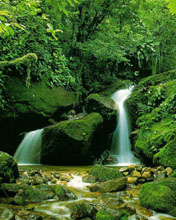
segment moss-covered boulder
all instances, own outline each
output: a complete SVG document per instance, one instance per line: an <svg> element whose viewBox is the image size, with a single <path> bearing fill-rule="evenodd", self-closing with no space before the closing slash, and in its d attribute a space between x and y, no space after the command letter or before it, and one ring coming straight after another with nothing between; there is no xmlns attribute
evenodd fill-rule
<svg viewBox="0 0 176 220"><path fill-rule="evenodd" d="M71 208L71 217L74 219L82 219L87 218L94 219L97 212L97 211L93 205L88 204L84 203L80 203L80 204L73 205Z"/></svg>
<svg viewBox="0 0 176 220"><path fill-rule="evenodd" d="M111 132L113 132L114 131L116 127L117 117L117 108L113 100L108 97L104 96L101 95L96 93L97 94L92 94L87 97L86 102L86 111L89 113L93 112L97 112L103 116L104 121L105 129L107 129Z"/></svg>
<svg viewBox="0 0 176 220"><path fill-rule="evenodd" d="M68 200L72 200L77 198L71 191L61 186L55 186L53 187L56 195L58 199L58 200L63 201Z"/></svg>
<svg viewBox="0 0 176 220"><path fill-rule="evenodd" d="M126 185L127 181L127 178L123 177L122 177L115 179L100 183L96 183L89 186L89 189L94 192L99 192L103 193L112 192L116 192L121 190L125 188L127 184Z"/></svg>
<svg viewBox="0 0 176 220"><path fill-rule="evenodd" d="M73 108L75 100L75 94L70 91L66 91L64 88L58 87L49 88L47 84L47 79L44 79L37 83L33 84L28 88L23 81L18 78L13 77L9 77L6 81L6 88L5 95L7 102L7 106L5 110L0 113L0 132L1 134L0 139L1 145L0 150L5 151L12 154L14 153L19 143L24 136L19 134L47 126L53 121L59 121L62 114Z"/></svg>
<svg viewBox="0 0 176 220"><path fill-rule="evenodd" d="M101 209L97 212L95 220L123 220L121 219L125 220L128 220L128 213L127 213L124 211L120 210L116 210L108 208L103 208Z"/></svg>
<svg viewBox="0 0 176 220"><path fill-rule="evenodd" d="M173 168L174 169L176 169L176 139L175 139L171 141L162 148L160 150L158 153L154 155L154 164L158 165L169 166Z"/></svg>
<svg viewBox="0 0 176 220"><path fill-rule="evenodd" d="M100 182L104 182L110 180L118 178L123 176L122 172L121 174L117 169L109 168L104 166L98 165L94 165L96 166L93 166L89 172L89 174L96 177L96 181Z"/></svg>
<svg viewBox="0 0 176 220"><path fill-rule="evenodd" d="M18 177L19 175L18 167L16 162L13 158L13 157L6 153L2 152L0 152L0 184L5 183L14 183Z"/></svg>
<svg viewBox="0 0 176 220"><path fill-rule="evenodd" d="M53 199L61 201L69 200L73 200L77 198L74 194L74 193L62 186L56 185L48 186L50 185L29 186L31 185L18 185L18 187L12 186L12 184L8 186L8 184L4 184L1 190L5 190L4 191L6 195L14 196L14 202L19 205L25 205L31 203L37 203L41 202L45 200ZM17 190L18 188L18 192Z"/></svg>
<svg viewBox="0 0 176 220"><path fill-rule="evenodd" d="M64 121L60 122L55 125L45 128L43 134L43 144L42 149L41 162L45 164L66 165L73 165L88 164L92 162L95 154L99 154L99 156L106 146L100 146L98 141L101 137L101 133L103 121L103 119L101 115L97 113L91 113L82 119L69 121Z"/></svg>
<svg viewBox="0 0 176 220"><path fill-rule="evenodd" d="M174 212L175 214L174 209L176 206L176 178L166 178L164 179L155 181L150 183L144 183L142 187L139 196L140 201L142 206L147 207L145 208L154 209L152 210L173 214Z"/></svg>

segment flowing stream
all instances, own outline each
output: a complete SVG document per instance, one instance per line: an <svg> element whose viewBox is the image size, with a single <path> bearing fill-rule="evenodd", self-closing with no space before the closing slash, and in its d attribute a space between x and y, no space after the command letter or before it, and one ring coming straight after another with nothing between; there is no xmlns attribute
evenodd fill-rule
<svg viewBox="0 0 176 220"><path fill-rule="evenodd" d="M114 93L111 98L114 100L117 106L117 110L119 115L118 117L119 117L118 123L115 131L113 135L113 137L111 149L111 155L113 158L116 165L122 166L126 166L130 164L135 164L139 163L138 159L135 157L131 150L131 146L129 138L130 131L129 126L128 116L124 104L131 94L134 87L134 86L128 87L130 88L120 90Z"/></svg>
<svg viewBox="0 0 176 220"><path fill-rule="evenodd" d="M39 130L32 131L27 133L22 141L19 146L16 152L15 153L14 158L18 163L19 164L40 164L41 147L42 141L42 133L43 129L37 129Z"/></svg>

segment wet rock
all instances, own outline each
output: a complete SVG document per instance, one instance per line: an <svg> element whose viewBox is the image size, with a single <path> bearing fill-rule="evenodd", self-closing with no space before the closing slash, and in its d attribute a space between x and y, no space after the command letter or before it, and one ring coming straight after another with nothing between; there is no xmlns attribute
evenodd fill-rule
<svg viewBox="0 0 176 220"><path fill-rule="evenodd" d="M96 177L91 175L86 175L82 177L82 181L86 183L95 183L96 181Z"/></svg>
<svg viewBox="0 0 176 220"><path fill-rule="evenodd" d="M135 169L135 165L132 164L128 166L128 169L131 171Z"/></svg>
<svg viewBox="0 0 176 220"><path fill-rule="evenodd" d="M10 210L6 208L2 207L0 207L0 220L15 220L14 215L14 213Z"/></svg>
<svg viewBox="0 0 176 220"><path fill-rule="evenodd" d="M120 205L122 203L121 199L120 201L117 197L113 198L112 196L114 195L112 195L108 194L110 195L106 195L104 196L102 195L101 201L101 205L104 207L113 209L117 209Z"/></svg>
<svg viewBox="0 0 176 220"><path fill-rule="evenodd" d="M89 172L90 175L95 176L97 181L100 182L102 182L118 178L118 177L122 177L123 176L122 173L121 173L117 170L110 168L99 165L94 165L96 166L93 166Z"/></svg>
<svg viewBox="0 0 176 220"><path fill-rule="evenodd" d="M74 219L82 219L87 218L94 219L97 212L97 211L94 206L90 205L91 204L81 203L83 204L79 204L73 205L71 209L72 209L71 216Z"/></svg>
<svg viewBox="0 0 176 220"><path fill-rule="evenodd" d="M151 177L151 173L146 171L147 172L143 172L142 174L142 178L146 179Z"/></svg>
<svg viewBox="0 0 176 220"><path fill-rule="evenodd" d="M14 183L18 177L19 175L18 167L16 162L13 158L13 157L6 153L0 151L0 184L5 183Z"/></svg>
<svg viewBox="0 0 176 220"><path fill-rule="evenodd" d="M138 177L127 177L127 183L130 184L137 184L138 182Z"/></svg>
<svg viewBox="0 0 176 220"><path fill-rule="evenodd" d="M28 211L22 211L18 212L15 216L15 219L20 220L43 220L43 218L40 214L36 213L32 213Z"/></svg>
<svg viewBox="0 0 176 220"><path fill-rule="evenodd" d="M71 176L70 176L66 174L63 174L61 175L59 180L62 181L70 182L69 181L71 180Z"/></svg>
<svg viewBox="0 0 176 220"><path fill-rule="evenodd" d="M171 167L167 167L165 170L167 174L167 176L169 176L173 173L173 169Z"/></svg>
<svg viewBox="0 0 176 220"><path fill-rule="evenodd" d="M9 183L5 183L1 185L0 190L0 194L6 197L13 196L15 196L18 191L21 187L20 185L11 183L7 184Z"/></svg>
<svg viewBox="0 0 176 220"><path fill-rule="evenodd" d="M35 175L32 180L32 184L35 185L39 185L44 183L44 181L42 177L38 175Z"/></svg>
<svg viewBox="0 0 176 220"><path fill-rule="evenodd" d="M16 194L14 198L14 202L19 205L25 205L31 203L36 203L41 202L45 200L53 199L55 195L55 193L51 191L44 191L34 188L31 187L31 188L24 190L25 189L20 189L17 194Z"/></svg>
<svg viewBox="0 0 176 220"><path fill-rule="evenodd" d="M135 206L129 203L127 203L123 208L123 210L128 211L126 212L130 215L132 215L136 214L136 208L134 207Z"/></svg>
<svg viewBox="0 0 176 220"><path fill-rule="evenodd" d="M124 172L123 174L124 176L128 176L129 174L129 172Z"/></svg>
<svg viewBox="0 0 176 220"><path fill-rule="evenodd" d="M128 167L123 167L119 169L119 172L125 173L123 172L128 172Z"/></svg>
<svg viewBox="0 0 176 220"><path fill-rule="evenodd" d="M62 201L69 200L73 200L77 198L71 191L61 186L55 186L54 189L55 189L55 193L58 199Z"/></svg>
<svg viewBox="0 0 176 220"><path fill-rule="evenodd" d="M154 174L154 178L157 180L162 179L166 177L166 172L164 171L158 171L158 172Z"/></svg>
<svg viewBox="0 0 176 220"><path fill-rule="evenodd" d="M141 173L139 171L135 170L133 170L131 174L132 177L135 177L140 178L141 177Z"/></svg>
<svg viewBox="0 0 176 220"><path fill-rule="evenodd" d="M127 179L124 177L119 178L115 179L100 183L93 184L87 187L92 191L95 192L107 193L105 192L116 192L121 190L125 188L126 187Z"/></svg>
<svg viewBox="0 0 176 220"><path fill-rule="evenodd" d="M127 220L128 218L128 214L126 212L112 209L108 208L104 208L100 210L99 210L96 215L96 218L94 219L99 220L120 220L122 219Z"/></svg>
<svg viewBox="0 0 176 220"><path fill-rule="evenodd" d="M135 168L136 170L141 172L143 168L143 166L141 165L136 165Z"/></svg>

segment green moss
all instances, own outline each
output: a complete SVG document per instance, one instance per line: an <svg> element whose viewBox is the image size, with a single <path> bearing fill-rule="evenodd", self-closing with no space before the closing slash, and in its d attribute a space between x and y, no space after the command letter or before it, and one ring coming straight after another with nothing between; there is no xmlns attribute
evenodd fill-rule
<svg viewBox="0 0 176 220"><path fill-rule="evenodd" d="M128 215L122 211L115 210L108 208L104 209L102 209L98 211L95 219L98 220L123 220L121 219L126 220L128 219Z"/></svg>
<svg viewBox="0 0 176 220"><path fill-rule="evenodd" d="M28 87L30 86L31 74L31 68L32 64L37 62L38 58L36 54L34 53L29 53L24 56L20 58L18 58L12 61L1 61L0 64L0 69L4 70L4 69L8 67L15 66L17 68L22 65L26 67L27 73L26 82L26 86Z"/></svg>
<svg viewBox="0 0 176 220"><path fill-rule="evenodd" d="M158 164L160 165L173 167L171 168L176 169L176 139L175 139L171 141L166 144L158 153L154 155L154 164L158 165Z"/></svg>
<svg viewBox="0 0 176 220"><path fill-rule="evenodd" d="M126 86L131 84L133 83L129 80L117 80L117 81L99 93L104 96L111 97L113 93L117 91L118 90L126 88Z"/></svg>
<svg viewBox="0 0 176 220"><path fill-rule="evenodd" d="M176 179L174 178L166 178L168 179L156 181L151 183L147 183L143 184L143 185L140 192L139 197L142 206L143 206L147 208L152 209L154 210L168 213L170 211L175 207L176 203Z"/></svg>
<svg viewBox="0 0 176 220"><path fill-rule="evenodd" d="M97 181L102 182L110 180L124 176L120 173L120 172L112 168L108 168L100 165L96 165L94 166L93 166L89 172L89 174L96 177L97 179Z"/></svg>
<svg viewBox="0 0 176 220"><path fill-rule="evenodd" d="M45 129L43 133L43 146L42 157L43 163L68 164L72 164L87 163L90 159L91 152L92 148L96 148L96 144L94 141L96 137L96 141L97 139L96 134L100 131L102 127L103 119L101 115L97 113L92 113L83 118L83 119L64 121L58 123ZM67 155L67 157L64 156Z"/></svg>
<svg viewBox="0 0 176 220"><path fill-rule="evenodd" d="M12 61L1 61L0 64L0 69L3 69L11 65L13 65L18 66L22 64L28 66L26 65L31 65L32 62L37 62L38 58L36 54L34 53L29 53L24 56L20 58L18 58Z"/></svg>
<svg viewBox="0 0 176 220"><path fill-rule="evenodd" d="M103 116L104 122L104 129L108 131L107 133L110 133L114 131L116 126L117 114L117 108L114 101L108 97L100 95L101 94L92 94L88 96L86 100L86 111L89 113L93 112L97 112Z"/></svg>
<svg viewBox="0 0 176 220"><path fill-rule="evenodd" d="M176 77L176 71L174 70L175 71L170 71L163 73L154 75L146 78L140 81L140 83L138 85L139 88L146 87L153 85L158 85L158 84L167 82L175 79Z"/></svg>
<svg viewBox="0 0 176 220"><path fill-rule="evenodd" d="M0 152L0 178L1 176L0 181L1 181L0 184L3 183L14 183L18 177L19 175L18 167L16 162L13 158L13 157L6 153L2 152Z"/></svg>
<svg viewBox="0 0 176 220"><path fill-rule="evenodd" d="M92 205L84 203L80 203L82 204L77 204L72 207L72 210L71 217L73 217L73 219L81 219L89 217L92 219L94 219L95 216L97 211Z"/></svg>
<svg viewBox="0 0 176 220"><path fill-rule="evenodd" d="M13 96L12 104L13 103L15 104L11 106L17 114L26 113L30 111L39 113L39 114L43 113L48 116L53 114L58 111L58 116L62 111L63 113L63 109L68 109L73 107L75 100L75 94L71 91L69 92L62 88L55 87L51 88L47 86L45 81L42 81L36 84L29 88L27 88L23 82L16 78L9 78L7 81L6 97L7 95L11 100Z"/></svg>

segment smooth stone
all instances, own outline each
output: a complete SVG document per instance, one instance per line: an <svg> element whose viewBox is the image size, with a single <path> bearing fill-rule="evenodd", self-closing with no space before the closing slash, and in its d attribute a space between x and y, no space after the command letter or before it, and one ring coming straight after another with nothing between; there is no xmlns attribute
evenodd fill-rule
<svg viewBox="0 0 176 220"><path fill-rule="evenodd" d="M141 177L141 173L139 171L133 170L131 174L132 177L136 177L140 178Z"/></svg>
<svg viewBox="0 0 176 220"><path fill-rule="evenodd" d="M100 192L104 193L109 192L116 192L125 188L126 187L127 179L128 178L122 177L121 178L113 179L115 180L110 180L105 182L93 184L90 186L88 186L89 189L94 192Z"/></svg>

